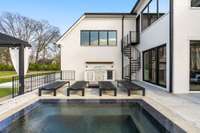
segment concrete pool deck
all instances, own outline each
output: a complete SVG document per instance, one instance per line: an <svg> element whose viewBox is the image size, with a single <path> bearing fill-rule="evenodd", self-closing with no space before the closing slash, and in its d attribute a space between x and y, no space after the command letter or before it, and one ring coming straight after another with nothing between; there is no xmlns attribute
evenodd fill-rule
<svg viewBox="0 0 200 133"><path fill-rule="evenodd" d="M192 133L198 133L200 130L200 101L196 101L200 99L200 94L192 94L178 95L170 94L166 92L152 86L148 84L137 82L139 84L140 84L146 88L146 95L147 96L143 97L139 95L133 95L129 97L128 97L126 92L120 91L119 90L118 95L119 96L115 97L110 93L104 94L101 98L98 94L98 89L86 89L86 95L83 97L79 95L75 95L73 94L69 97L66 96L66 88L61 88L58 92L57 96L55 97L52 96L51 93L45 93L42 97L38 97L38 92L37 90L33 92L14 98L16 99L11 99L1 102L0 103L0 121L15 113L24 108L37 101L41 99L141 99L143 100L154 108L176 124L187 132Z"/></svg>

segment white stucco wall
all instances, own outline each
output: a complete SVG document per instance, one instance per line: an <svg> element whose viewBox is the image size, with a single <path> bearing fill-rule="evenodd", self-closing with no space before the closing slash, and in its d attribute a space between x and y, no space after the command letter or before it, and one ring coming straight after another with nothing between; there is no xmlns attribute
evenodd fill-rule
<svg viewBox="0 0 200 133"><path fill-rule="evenodd" d="M174 82L174 92L177 93L188 93L190 89L190 82L189 84L190 78L190 40L200 40L200 25L199 27L200 21L200 8L191 8L190 5L191 0L174 0L174 65L173 63L174 71L174 76L173 74Z"/></svg>
<svg viewBox="0 0 200 133"><path fill-rule="evenodd" d="M167 56L167 78L166 76L167 82L167 87L165 88L160 87L163 89L168 90L169 90L169 14L165 14L167 15L161 17L160 19L155 22L141 33L141 41L137 48L142 52L141 54L145 51L152 48L160 46L164 44L166 44ZM140 74L140 80L143 80L143 74L142 72L143 68L143 64L142 67ZM141 62L143 62L143 59L141 59Z"/></svg>
<svg viewBox="0 0 200 133"><path fill-rule="evenodd" d="M102 62L110 62L110 61L114 62L114 66L115 72L116 77L115 78L116 80L121 79L121 46L122 20L121 16L111 16L107 17L87 17L83 19L68 33L64 37L64 38L59 41L59 44L61 44L61 69L64 70L75 70L76 72L76 80L84 80L84 74L86 67L85 62L89 61ZM80 31L82 30L117 30L117 46L81 46L80 43ZM126 32L130 29L134 29L135 27L135 18L131 17L133 18L126 18L125 21Z"/></svg>
<svg viewBox="0 0 200 133"><path fill-rule="evenodd" d="M166 88L160 87L162 89L169 91L169 17L170 15L168 14L166 14L160 18L155 22L148 27L148 28L141 32L140 39L140 43L137 47L141 52L141 60L142 64L141 67L142 67L140 71L139 78L142 82L143 80L143 56L142 58L143 51L145 51L152 48L160 46L164 44L166 44L167 56L167 76L166 78L167 82L167 86ZM142 0L136 9L136 11L139 13L137 14L141 13L141 12L149 2L151 0ZM152 83L151 85L153 85ZM157 87L159 87L158 85Z"/></svg>

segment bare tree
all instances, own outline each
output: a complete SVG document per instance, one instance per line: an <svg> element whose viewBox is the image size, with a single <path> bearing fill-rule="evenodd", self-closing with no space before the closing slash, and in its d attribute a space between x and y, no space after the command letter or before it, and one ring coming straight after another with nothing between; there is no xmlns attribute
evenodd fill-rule
<svg viewBox="0 0 200 133"><path fill-rule="evenodd" d="M42 52L43 54L43 60L47 54L46 52L50 44L54 43L59 36L60 36L60 32L58 28L50 25L47 21L38 21L16 14L6 12L5 14L4 12L0 18L0 32L13 36L20 39L28 42L32 45L33 49L34 49L31 57L35 57L35 62L37 62L38 61L40 57L39 56Z"/></svg>
<svg viewBox="0 0 200 133"><path fill-rule="evenodd" d="M3 13L3 14L0 18L0 30L1 32L15 37L28 42L31 44L35 42L36 31L37 27L37 23L39 23L39 22L29 18L22 16L18 14L14 14L6 12L7 13Z"/></svg>
<svg viewBox="0 0 200 133"><path fill-rule="evenodd" d="M37 37L36 41L37 39L36 53L36 57L35 61L37 62L39 58L39 55L42 51L43 53L43 54L42 58L44 59L47 54L47 52L46 54L48 47L49 49L50 44L54 43L58 38L60 36L60 32L58 28L50 25L47 21L42 21L42 22L38 24L36 32L37 33Z"/></svg>
<svg viewBox="0 0 200 133"><path fill-rule="evenodd" d="M9 53L8 48L0 48L0 64L4 64L9 65L11 64L10 56Z"/></svg>

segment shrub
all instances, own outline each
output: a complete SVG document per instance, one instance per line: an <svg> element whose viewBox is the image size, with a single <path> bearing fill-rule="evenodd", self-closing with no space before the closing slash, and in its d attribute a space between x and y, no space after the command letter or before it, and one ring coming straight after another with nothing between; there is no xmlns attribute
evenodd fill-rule
<svg viewBox="0 0 200 133"><path fill-rule="evenodd" d="M32 71L55 71L60 70L60 65L58 64L30 64L29 66L29 70Z"/></svg>
<svg viewBox="0 0 200 133"><path fill-rule="evenodd" d="M14 71L14 67L11 65L0 64L0 71Z"/></svg>
<svg viewBox="0 0 200 133"><path fill-rule="evenodd" d="M30 64L29 67L29 71L55 71L60 70L60 65L58 64ZM12 65L8 65L0 64L0 71L14 71L14 67Z"/></svg>

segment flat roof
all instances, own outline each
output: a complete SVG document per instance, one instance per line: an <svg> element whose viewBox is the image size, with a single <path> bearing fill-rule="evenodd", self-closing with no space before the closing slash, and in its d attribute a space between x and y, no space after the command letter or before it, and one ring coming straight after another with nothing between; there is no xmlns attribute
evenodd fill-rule
<svg viewBox="0 0 200 133"><path fill-rule="evenodd" d="M92 13L87 12L83 14L86 15L135 15L137 14L128 13L124 13L110 12L96 12L98 13L90 12Z"/></svg>
<svg viewBox="0 0 200 133"><path fill-rule="evenodd" d="M16 38L2 33L0 33L0 47L19 47L20 45L24 45L26 47L31 47L31 45L27 42Z"/></svg>

